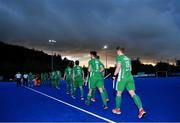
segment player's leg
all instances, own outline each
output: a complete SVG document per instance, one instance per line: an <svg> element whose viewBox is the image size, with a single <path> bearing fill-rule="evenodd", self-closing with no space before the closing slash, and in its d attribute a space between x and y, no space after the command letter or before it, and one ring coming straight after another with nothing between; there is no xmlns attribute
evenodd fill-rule
<svg viewBox="0 0 180 123"><path fill-rule="evenodd" d="M56 88L56 79L54 77L53 82L53 87Z"/></svg>
<svg viewBox="0 0 180 123"><path fill-rule="evenodd" d="M73 80L71 78L70 80L70 92L71 96L73 96L74 88L73 84Z"/></svg>
<svg viewBox="0 0 180 123"><path fill-rule="evenodd" d="M78 83L77 87L78 86L79 87L81 96L81 100L84 100L84 96L83 83L83 79L84 78L80 77Z"/></svg>
<svg viewBox="0 0 180 123"><path fill-rule="evenodd" d="M129 82L128 83L126 87L134 102L139 110L139 114L138 117L141 118L145 115L146 112L145 112L143 108L141 99L140 98L135 92L135 85L133 80L132 80Z"/></svg>
<svg viewBox="0 0 180 123"><path fill-rule="evenodd" d="M107 105L106 97L105 92L104 92L102 87L98 88L101 95L101 96L103 102L103 106L105 110L106 109L108 108Z"/></svg>
<svg viewBox="0 0 180 123"><path fill-rule="evenodd" d="M54 79L52 79L52 86L54 89L55 84Z"/></svg>
<svg viewBox="0 0 180 123"><path fill-rule="evenodd" d="M97 76L97 78L99 78L96 85L101 95L102 100L104 108L105 109L109 108L107 106L106 95L104 91L104 83L103 78Z"/></svg>
<svg viewBox="0 0 180 123"><path fill-rule="evenodd" d="M88 87L89 85L89 90L86 101L85 102L86 105L90 105L90 103L92 95L92 91L95 87L96 89L95 81L96 83L96 78L92 76L92 77L89 78Z"/></svg>
<svg viewBox="0 0 180 123"><path fill-rule="evenodd" d="M79 86L81 95L81 100L84 100L84 93L83 86Z"/></svg>
<svg viewBox="0 0 180 123"><path fill-rule="evenodd" d="M108 92L107 91L105 87L103 87L103 91L105 92L106 98L107 103L109 100Z"/></svg>
<svg viewBox="0 0 180 123"><path fill-rule="evenodd" d="M66 94L69 94L70 92L70 82L67 78L66 80Z"/></svg>
<svg viewBox="0 0 180 123"><path fill-rule="evenodd" d="M115 97L116 104L116 108L115 108L111 111L116 114L121 114L120 108L122 99L122 92L121 91L117 91L116 98Z"/></svg>
<svg viewBox="0 0 180 123"><path fill-rule="evenodd" d="M78 81L77 78L75 78L74 83L73 89L73 93L72 97L74 100L77 94Z"/></svg>
<svg viewBox="0 0 180 123"><path fill-rule="evenodd" d="M85 100L85 104L88 105L90 105L90 101L92 94L92 90L93 89L89 88L88 95L87 94L87 99Z"/></svg>
<svg viewBox="0 0 180 123"><path fill-rule="evenodd" d="M59 83L58 85L59 81L57 78L55 81L55 86L58 90L59 86Z"/></svg>
<svg viewBox="0 0 180 123"><path fill-rule="evenodd" d="M27 87L28 83L28 79L25 80L25 84Z"/></svg>
<svg viewBox="0 0 180 123"><path fill-rule="evenodd" d="M60 88L60 85L61 83L58 77L57 82L57 87Z"/></svg>
<svg viewBox="0 0 180 123"><path fill-rule="evenodd" d="M115 98L116 102L116 107L111 111L116 114L121 114L121 110L119 109L121 109L120 105L121 107L122 97L122 92L124 91L126 83L124 82L126 81L120 81L116 83L116 92L117 90L116 95L116 100Z"/></svg>
<svg viewBox="0 0 180 123"><path fill-rule="evenodd" d="M94 88L92 91L92 96L91 101L95 102L96 100L96 98L95 97L97 88Z"/></svg>
<svg viewBox="0 0 180 123"><path fill-rule="evenodd" d="M19 81L20 80L16 79L16 86L19 87Z"/></svg>

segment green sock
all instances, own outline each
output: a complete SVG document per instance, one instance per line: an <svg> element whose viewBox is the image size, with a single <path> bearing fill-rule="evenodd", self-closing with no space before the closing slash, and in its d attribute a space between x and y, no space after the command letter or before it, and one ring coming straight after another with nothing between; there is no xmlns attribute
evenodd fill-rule
<svg viewBox="0 0 180 123"><path fill-rule="evenodd" d="M83 97L84 96L84 92L82 87L80 87L81 97Z"/></svg>
<svg viewBox="0 0 180 123"><path fill-rule="evenodd" d="M96 93L96 89L97 88L93 89L92 94L92 98L95 98Z"/></svg>
<svg viewBox="0 0 180 123"><path fill-rule="evenodd" d="M107 100L108 97L109 99L107 91L104 87L104 92Z"/></svg>
<svg viewBox="0 0 180 123"><path fill-rule="evenodd" d="M74 88L73 95L76 96L76 88Z"/></svg>
<svg viewBox="0 0 180 123"><path fill-rule="evenodd" d="M70 87L68 83L67 85L66 92L69 92L70 88L69 90Z"/></svg>
<svg viewBox="0 0 180 123"><path fill-rule="evenodd" d="M105 93L103 92L102 91L101 96L103 103L104 106L107 106L106 97Z"/></svg>
<svg viewBox="0 0 180 123"><path fill-rule="evenodd" d="M90 102L91 97L90 93L89 95L88 93L87 100L89 100Z"/></svg>
<svg viewBox="0 0 180 123"><path fill-rule="evenodd" d="M143 108L142 107L142 103L140 98L138 97L140 96L134 95L133 98L134 102L138 108L139 109Z"/></svg>
<svg viewBox="0 0 180 123"><path fill-rule="evenodd" d="M90 105L90 102L91 96L92 95L88 94L87 99L85 102L86 105Z"/></svg>
<svg viewBox="0 0 180 123"><path fill-rule="evenodd" d="M121 99L122 101L121 96L116 96L116 108L119 109L120 109L121 101Z"/></svg>
<svg viewBox="0 0 180 123"><path fill-rule="evenodd" d="M70 88L71 96L73 93L73 85L71 83Z"/></svg>

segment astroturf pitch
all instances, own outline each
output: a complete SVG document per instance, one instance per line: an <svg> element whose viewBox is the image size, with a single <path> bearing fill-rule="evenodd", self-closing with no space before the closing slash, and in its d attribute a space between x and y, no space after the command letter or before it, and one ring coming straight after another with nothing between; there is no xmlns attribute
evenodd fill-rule
<svg viewBox="0 0 180 123"><path fill-rule="evenodd" d="M0 82L0 122L26 122L24 121L31 122L122 122L131 122L135 121L142 122L151 122L155 121L168 122L180 121L180 77L170 77L166 78L135 78L136 88L136 92L141 98L145 109L148 114L142 119L138 119L137 115L138 111L133 101L129 95L128 95L127 91L123 92L122 99L121 109L122 113L121 115L112 114L112 110L115 106L115 97L113 93L112 84L112 79L105 79L105 85L107 89L109 95L110 101L108 104L109 109L105 111L102 107L102 102L100 96L98 91L96 97L97 101L93 103L93 101L90 106L86 106L82 100L78 97L74 101L68 94L67 96L65 92L66 88L64 80L61 82L61 86L59 90L52 88L50 84L44 84L39 87L21 87L17 88L15 82ZM87 87L84 87L85 91L85 98L87 95ZM79 90L78 95L79 97Z"/></svg>

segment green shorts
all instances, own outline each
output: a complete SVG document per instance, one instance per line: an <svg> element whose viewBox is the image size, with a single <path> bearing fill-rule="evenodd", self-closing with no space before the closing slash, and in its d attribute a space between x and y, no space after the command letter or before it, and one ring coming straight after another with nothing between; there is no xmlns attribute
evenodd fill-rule
<svg viewBox="0 0 180 123"><path fill-rule="evenodd" d="M91 77L90 75L89 82L89 89L95 89L96 87L99 88L103 88L104 86L104 80L101 73L97 73L93 74Z"/></svg>
<svg viewBox="0 0 180 123"><path fill-rule="evenodd" d="M72 84L73 80L72 77L67 77L66 80L67 85L68 84Z"/></svg>
<svg viewBox="0 0 180 123"><path fill-rule="evenodd" d="M74 83L74 87L77 87L75 88L82 86L83 86L83 79L80 75L79 77L75 77Z"/></svg>
<svg viewBox="0 0 180 123"><path fill-rule="evenodd" d="M119 81L117 81L116 86L116 90L118 91L122 91L120 92L124 91L125 87L128 91L131 90L135 90L135 86L133 77L127 77L129 78L124 78Z"/></svg>

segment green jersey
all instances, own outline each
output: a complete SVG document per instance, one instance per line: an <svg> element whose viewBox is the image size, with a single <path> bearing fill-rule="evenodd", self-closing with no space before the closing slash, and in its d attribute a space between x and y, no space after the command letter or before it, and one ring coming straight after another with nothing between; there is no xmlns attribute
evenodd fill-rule
<svg viewBox="0 0 180 123"><path fill-rule="evenodd" d="M54 80L56 75L56 72L54 71L52 72L51 73L51 79Z"/></svg>
<svg viewBox="0 0 180 123"><path fill-rule="evenodd" d="M48 73L44 73L44 76L45 80L48 80Z"/></svg>
<svg viewBox="0 0 180 123"><path fill-rule="evenodd" d="M126 88L128 90L135 90L135 86L133 77L131 73L132 68L131 65L131 61L129 57L128 59L128 57L124 55L119 55L121 56L117 56L116 59L116 63L119 64L117 63L121 64L121 67L119 72L117 81L116 86L116 90L118 91L122 91Z"/></svg>
<svg viewBox="0 0 180 123"><path fill-rule="evenodd" d="M30 72L28 78L29 81L32 81L34 78L33 74Z"/></svg>
<svg viewBox="0 0 180 123"><path fill-rule="evenodd" d="M82 67L78 66L75 66L73 69L74 75L76 77L78 76L82 77L83 73L83 71Z"/></svg>
<svg viewBox="0 0 180 123"><path fill-rule="evenodd" d="M102 62L98 59L94 59L96 58L92 59L91 59L88 64L88 67L91 66L91 71L89 71L93 74L94 73L98 73L99 72L100 73L102 68L104 68L104 66Z"/></svg>
<svg viewBox="0 0 180 123"><path fill-rule="evenodd" d="M60 79L61 77L61 72L59 71L55 71L55 79Z"/></svg>
<svg viewBox="0 0 180 123"><path fill-rule="evenodd" d="M124 76L132 76L131 71L132 70L131 63L131 59L124 55L119 55L121 56L117 56L116 59L116 63L119 64L117 63L121 64L121 68L119 73L119 77L122 78L124 78Z"/></svg>
<svg viewBox="0 0 180 123"><path fill-rule="evenodd" d="M72 78L73 71L72 68L69 67L65 69L66 77L66 78L70 78L68 77Z"/></svg>

